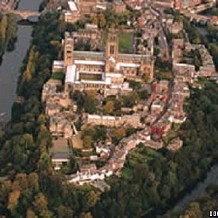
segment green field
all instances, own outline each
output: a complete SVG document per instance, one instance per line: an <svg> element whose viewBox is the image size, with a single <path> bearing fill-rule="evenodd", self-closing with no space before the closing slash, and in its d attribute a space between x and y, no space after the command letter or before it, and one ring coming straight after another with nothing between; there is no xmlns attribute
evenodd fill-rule
<svg viewBox="0 0 218 218"><path fill-rule="evenodd" d="M133 49L132 48L132 43L133 37L132 33L123 33L119 34L119 51L122 53L132 53Z"/></svg>
<svg viewBox="0 0 218 218"><path fill-rule="evenodd" d="M58 73L53 73L51 77L52 79L59 80L63 81L65 77L65 74L61 72L56 72Z"/></svg>

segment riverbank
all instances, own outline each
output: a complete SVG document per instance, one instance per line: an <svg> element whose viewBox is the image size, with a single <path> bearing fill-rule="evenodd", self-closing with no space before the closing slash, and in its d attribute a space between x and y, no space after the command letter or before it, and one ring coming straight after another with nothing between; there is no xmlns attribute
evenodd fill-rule
<svg viewBox="0 0 218 218"><path fill-rule="evenodd" d="M184 212L182 213L182 217L192 217L193 215L198 218L199 217L217 217L218 215L218 210L217 212L218 204L218 185L210 185L206 188L206 192L204 195L193 202L192 202L186 207Z"/></svg>
<svg viewBox="0 0 218 218"><path fill-rule="evenodd" d="M30 45L31 39L32 26L28 25L23 25L23 21L22 23L17 23L22 25L17 25L16 37L17 39L15 43L15 48L9 52L7 51L4 53L2 63L0 67L0 122L6 123L10 120L11 116L11 108L13 103L16 99L16 93L18 78L20 74L20 69L22 66L23 59L25 58L27 52ZM20 0L18 7L19 10L33 10L38 11L41 1L42 0L27 1L29 0Z"/></svg>
<svg viewBox="0 0 218 218"><path fill-rule="evenodd" d="M17 38L17 22L16 15L10 14L4 15L0 13L0 33L1 37L0 42L0 65L2 61L2 58L5 52L10 52L14 50L15 45Z"/></svg>
<svg viewBox="0 0 218 218"><path fill-rule="evenodd" d="M196 183L189 187L180 194L177 201L171 201L171 207L165 210L163 213L157 214L157 218L169 218L176 215L180 215L187 207L190 203L202 197L206 192L206 188L211 185L218 185L218 163L213 163L213 164L205 173L202 177L202 178L197 181L196 182Z"/></svg>

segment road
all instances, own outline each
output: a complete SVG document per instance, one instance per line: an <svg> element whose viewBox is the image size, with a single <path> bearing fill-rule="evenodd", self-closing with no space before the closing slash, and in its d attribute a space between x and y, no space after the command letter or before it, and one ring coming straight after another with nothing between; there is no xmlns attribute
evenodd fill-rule
<svg viewBox="0 0 218 218"><path fill-rule="evenodd" d="M165 27L163 23L164 18L165 20L164 14L162 9L158 9L153 6L151 2L149 7L150 11L157 19L156 19L158 24L160 28L159 34L158 37L158 42L160 47L160 51L163 52L163 56L164 55L166 60L170 60L170 50L166 37L166 32Z"/></svg>

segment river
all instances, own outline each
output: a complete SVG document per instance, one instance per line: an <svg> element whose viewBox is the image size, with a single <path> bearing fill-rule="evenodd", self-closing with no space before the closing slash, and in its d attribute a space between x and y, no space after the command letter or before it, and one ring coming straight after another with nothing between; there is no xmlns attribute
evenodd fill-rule
<svg viewBox="0 0 218 218"><path fill-rule="evenodd" d="M194 201L199 198L204 196L206 193L206 188L210 185L218 185L218 165L214 165L207 174L205 179L197 184L193 190L185 195L183 198L178 201L172 210L168 211L165 215L159 216L157 217L170 217L168 216L167 216L169 213L175 210L178 210L182 211L187 208L188 205L193 201Z"/></svg>
<svg viewBox="0 0 218 218"><path fill-rule="evenodd" d="M4 118L4 121L9 121L10 119L11 108L14 101L16 97L16 90L19 73L22 62L30 45L32 28L31 26L24 25L24 26L20 25L18 26L17 39L16 46L14 51L5 53L2 63L0 67L0 119ZM189 193L177 203L175 207L183 209L192 201L201 196L205 193L205 189L208 185L213 184L218 184L218 165L215 165L208 173L206 179L198 184L194 189L194 190ZM21 0L18 7L19 10L30 10L37 11L42 0ZM1 118L1 113L6 113L4 117Z"/></svg>
<svg viewBox="0 0 218 218"><path fill-rule="evenodd" d="M0 67L0 122L2 121L6 122L10 120L11 114L11 109L12 105L16 98L16 90L20 69L23 60L30 45L32 28L30 25L18 25L17 40L15 48L12 52L5 52L2 63ZM19 10L25 10L38 11L39 6L42 0L21 0L18 7Z"/></svg>

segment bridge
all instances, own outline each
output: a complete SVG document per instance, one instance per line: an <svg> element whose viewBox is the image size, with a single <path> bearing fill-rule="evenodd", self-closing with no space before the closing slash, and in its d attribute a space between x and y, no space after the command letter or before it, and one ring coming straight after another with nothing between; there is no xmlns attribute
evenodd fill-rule
<svg viewBox="0 0 218 218"><path fill-rule="evenodd" d="M19 16L23 19L26 20L30 17L38 17L42 14L40 12L34 11L29 11L15 10L9 10L5 13L11 13Z"/></svg>

